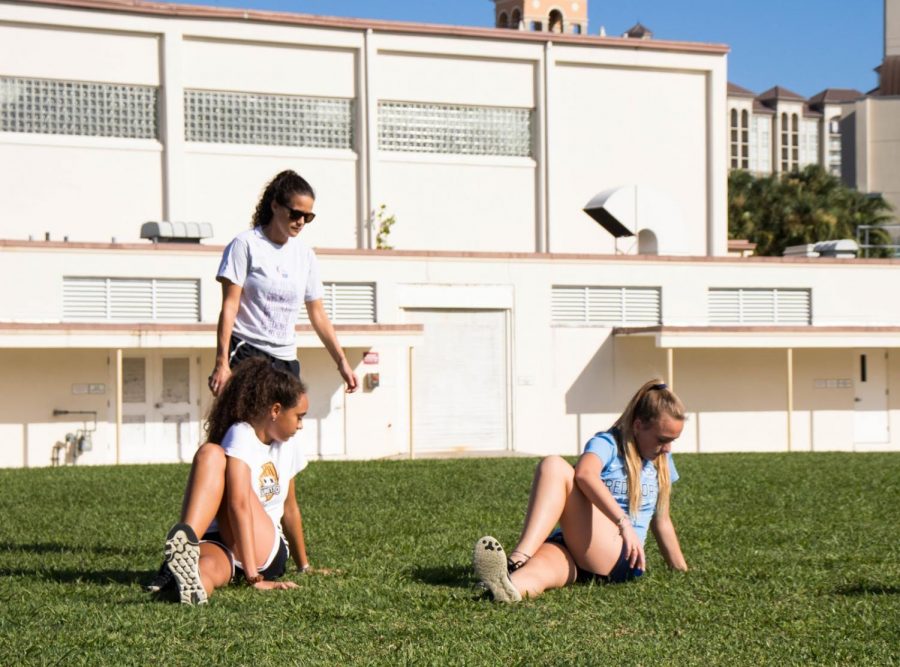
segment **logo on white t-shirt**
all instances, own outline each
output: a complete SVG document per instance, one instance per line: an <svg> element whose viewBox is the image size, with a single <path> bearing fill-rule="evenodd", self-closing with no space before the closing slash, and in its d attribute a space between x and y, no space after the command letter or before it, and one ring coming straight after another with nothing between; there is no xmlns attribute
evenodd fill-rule
<svg viewBox="0 0 900 667"><path fill-rule="evenodd" d="M267 501L280 494L280 488L278 472L275 466L272 462L266 462L262 467L259 479L259 496Z"/></svg>

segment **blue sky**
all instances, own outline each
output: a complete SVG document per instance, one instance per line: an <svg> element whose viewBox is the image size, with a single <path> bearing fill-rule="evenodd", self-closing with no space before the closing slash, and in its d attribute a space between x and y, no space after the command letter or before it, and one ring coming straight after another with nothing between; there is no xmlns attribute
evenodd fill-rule
<svg viewBox="0 0 900 667"><path fill-rule="evenodd" d="M774 85L784 86L808 98L826 88L856 88L864 92L878 85L873 68L880 64L883 53L883 0L589 0L589 33L596 34L603 25L609 35L621 34L638 20L653 30L657 38L724 43L731 47L729 58L729 80L759 93ZM176 0L184 4L202 4L338 16L477 26L493 26L493 2L485 0Z"/></svg>

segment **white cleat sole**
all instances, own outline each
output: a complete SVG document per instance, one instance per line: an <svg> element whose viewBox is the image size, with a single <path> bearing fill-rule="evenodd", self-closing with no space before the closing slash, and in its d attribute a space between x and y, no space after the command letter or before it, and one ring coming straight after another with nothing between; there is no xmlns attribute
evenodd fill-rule
<svg viewBox="0 0 900 667"><path fill-rule="evenodd" d="M167 536L165 548L165 556L168 567L175 579L182 604L195 605L207 603L207 597L201 581L199 568L200 546L195 533L189 525L179 523L172 527Z"/></svg>
<svg viewBox="0 0 900 667"><path fill-rule="evenodd" d="M490 536L485 536L476 541L473 551L473 565L476 576L488 589L496 602L509 603L522 601L522 596L513 584L508 574L506 553L498 541Z"/></svg>

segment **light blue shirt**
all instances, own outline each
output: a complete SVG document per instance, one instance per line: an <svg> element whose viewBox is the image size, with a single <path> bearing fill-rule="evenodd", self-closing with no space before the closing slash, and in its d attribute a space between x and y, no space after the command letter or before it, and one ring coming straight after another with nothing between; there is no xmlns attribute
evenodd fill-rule
<svg viewBox="0 0 900 667"><path fill-rule="evenodd" d="M587 443L584 450L597 456L602 461L601 479L610 491L617 503L624 512L628 512L627 462L619 455L616 439L618 432L614 431L597 433ZM650 522L655 512L659 489L656 467L653 462L645 460L641 473L641 498L637 516L631 516L633 526L641 542L645 541ZM666 454L669 465L670 479L673 484L679 477L670 453Z"/></svg>

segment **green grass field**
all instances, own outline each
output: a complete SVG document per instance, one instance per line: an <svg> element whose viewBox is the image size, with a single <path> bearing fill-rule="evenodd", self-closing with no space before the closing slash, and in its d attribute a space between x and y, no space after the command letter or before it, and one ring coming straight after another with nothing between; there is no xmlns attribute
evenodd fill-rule
<svg viewBox="0 0 900 667"><path fill-rule="evenodd" d="M165 466L0 470L0 664L123 665L211 663L245 665L368 664L553 665L758 664L900 664L900 454L801 454L795 455L683 455L676 458L681 476L673 497L673 515L691 571L685 575L667 572L651 539L648 543L648 572L639 582L617 586L574 586L509 608L474 599L469 562L473 542L483 533L493 534L511 549L517 537L536 459L485 459L313 464L298 480L313 565L340 569L334 576L288 574L301 585L298 591L261 593L239 586L224 590L203 607L192 608L153 600L139 586L160 561L165 532L177 516L187 466Z"/></svg>

